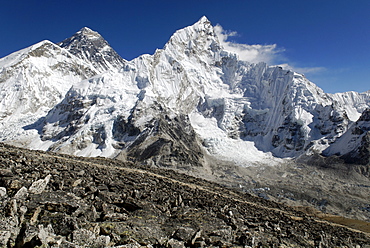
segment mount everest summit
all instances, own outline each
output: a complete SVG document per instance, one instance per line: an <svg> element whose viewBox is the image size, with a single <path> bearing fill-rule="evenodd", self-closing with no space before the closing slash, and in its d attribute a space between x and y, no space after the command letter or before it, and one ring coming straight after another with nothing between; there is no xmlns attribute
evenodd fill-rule
<svg viewBox="0 0 370 248"><path fill-rule="evenodd" d="M350 163L368 164L370 155L370 91L362 93L351 92L332 94L325 93L301 74L275 66L270 66L264 63L253 64L239 59L238 55L223 49L211 23L206 17L202 17L197 23L175 32L163 48L156 50L153 55L143 55L130 61L122 59L97 32L84 28L71 37L57 44L45 40L0 59L0 141L32 149L48 150L82 156L100 156L124 159L133 159L143 163L162 166L179 165L204 165L209 157L243 166L277 163L281 160L319 154L327 157L335 155Z"/></svg>

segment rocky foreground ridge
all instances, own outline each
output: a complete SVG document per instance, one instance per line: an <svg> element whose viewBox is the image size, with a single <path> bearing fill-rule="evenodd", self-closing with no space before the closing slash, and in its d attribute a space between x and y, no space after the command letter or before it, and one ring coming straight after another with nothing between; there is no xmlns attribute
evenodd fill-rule
<svg viewBox="0 0 370 248"><path fill-rule="evenodd" d="M370 247L370 235L309 216L292 208L220 186L209 182L169 170L144 168L131 163L101 158L86 158L36 151L31 151L0 144L0 247L184 247Z"/></svg>

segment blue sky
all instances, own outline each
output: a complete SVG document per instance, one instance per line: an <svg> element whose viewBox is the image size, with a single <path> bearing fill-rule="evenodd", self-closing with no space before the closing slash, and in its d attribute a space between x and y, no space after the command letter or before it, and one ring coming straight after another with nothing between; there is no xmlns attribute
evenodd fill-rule
<svg viewBox="0 0 370 248"><path fill-rule="evenodd" d="M266 50L264 57L272 64L287 64L296 71L304 73L308 78L329 93L342 92L352 90L362 92L370 89L370 0L319 0L289 0L285 1L271 0L237 0L219 1L215 0L159 1L107 0L103 1L69 0L60 1L48 0L20 0L16 1L0 0L0 34L0 58L45 39L58 42L72 35L85 26L99 32L122 57L129 60L145 53L151 54L158 48L162 48L172 34L177 30L192 24L204 15L215 25L219 24L224 33L225 43L231 45L230 41L237 46L241 44L257 45Z"/></svg>

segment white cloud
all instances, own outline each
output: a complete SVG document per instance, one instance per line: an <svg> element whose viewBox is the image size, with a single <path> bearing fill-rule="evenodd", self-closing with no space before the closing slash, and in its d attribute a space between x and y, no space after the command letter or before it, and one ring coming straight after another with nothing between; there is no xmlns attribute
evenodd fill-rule
<svg viewBox="0 0 370 248"><path fill-rule="evenodd" d="M215 32L219 39L220 44L222 45L225 50L238 54L239 59L253 63L264 62L270 65L275 65L278 63L282 63L282 61L287 61L283 54L284 50L283 48L278 48L276 44L266 45L255 44L255 45L242 44L234 42L228 40L229 37L233 37L239 35L234 31L225 31L221 25L217 24L214 28ZM278 65L282 67L282 68L296 72L304 74L310 74L319 73L324 71L327 69L324 67L301 67L292 65L293 63L284 63Z"/></svg>
<svg viewBox="0 0 370 248"><path fill-rule="evenodd" d="M309 74L318 73L326 70L326 68L324 67L296 67L289 64L280 64L279 67L280 65L283 69L290 70L303 74Z"/></svg>
<svg viewBox="0 0 370 248"><path fill-rule="evenodd" d="M258 44L252 45L236 43L228 40L229 37L237 36L237 32L225 31L218 23L214 28L215 32L219 39L219 41L225 50L238 54L239 59L253 63L264 62L271 65L276 61L280 61L281 53L285 49L277 48L277 44L266 45L262 45Z"/></svg>

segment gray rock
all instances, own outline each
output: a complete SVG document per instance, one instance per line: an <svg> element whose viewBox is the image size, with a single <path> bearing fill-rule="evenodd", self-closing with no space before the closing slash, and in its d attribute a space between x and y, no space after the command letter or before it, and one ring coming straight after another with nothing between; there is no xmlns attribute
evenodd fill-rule
<svg viewBox="0 0 370 248"><path fill-rule="evenodd" d="M173 236L175 239L186 242L190 242L193 236L196 232L193 228L185 227L179 227L181 228L177 229Z"/></svg>
<svg viewBox="0 0 370 248"><path fill-rule="evenodd" d="M73 243L77 244L78 245L89 245L93 244L96 237L94 232L84 229L79 229L74 231L73 230L72 237Z"/></svg>
<svg viewBox="0 0 370 248"><path fill-rule="evenodd" d="M170 248L185 248L184 242L183 241L179 241L174 239L170 239L167 243L167 246Z"/></svg>
<svg viewBox="0 0 370 248"><path fill-rule="evenodd" d="M199 238L200 238L202 234L202 230L198 230L194 235L191 241L191 243L193 246L198 239Z"/></svg>
<svg viewBox="0 0 370 248"><path fill-rule="evenodd" d="M128 219L128 218L127 214L115 213L108 213L104 215L103 220L116 221L124 221Z"/></svg>
<svg viewBox="0 0 370 248"><path fill-rule="evenodd" d="M28 189L25 187L21 187L23 188L20 188L16 194L14 196L15 199L20 200L25 200L28 196Z"/></svg>
<svg viewBox="0 0 370 248"><path fill-rule="evenodd" d="M34 194L41 194L45 189L50 180L51 176L52 175L49 175L44 178L46 179L41 179L34 182L32 184L29 189L29 193Z"/></svg>
<svg viewBox="0 0 370 248"><path fill-rule="evenodd" d="M11 232L9 231L0 231L0 247L7 247L9 240L11 236Z"/></svg>
<svg viewBox="0 0 370 248"><path fill-rule="evenodd" d="M6 197L7 195L7 191L5 187L0 187L0 197Z"/></svg>
<svg viewBox="0 0 370 248"><path fill-rule="evenodd" d="M114 248L141 248L142 246L136 241L132 239L131 239L126 242L128 243L124 245L114 246Z"/></svg>
<svg viewBox="0 0 370 248"><path fill-rule="evenodd" d="M38 233L38 237L41 242L43 245L54 244L60 245L62 243L62 239L61 237L57 237L55 234L51 224L48 224L47 227L42 226L44 225L40 225L38 226L39 230Z"/></svg>
<svg viewBox="0 0 370 248"><path fill-rule="evenodd" d="M99 247L103 248L108 247L110 242L110 238L109 236L105 236L101 235L102 236L98 236L95 241L93 245L93 247Z"/></svg>
<svg viewBox="0 0 370 248"><path fill-rule="evenodd" d="M95 233L92 231L81 228L72 232L73 243L86 247L92 247L101 248L108 247L110 241L110 237L108 236L103 236L103 235L96 237Z"/></svg>
<svg viewBox="0 0 370 248"><path fill-rule="evenodd" d="M36 243L34 242L40 243L39 245L41 245L41 242L38 237L39 229L35 226L28 224L26 224L24 228L23 226L24 232L22 236L21 236L23 240L22 241L23 244L29 244Z"/></svg>

